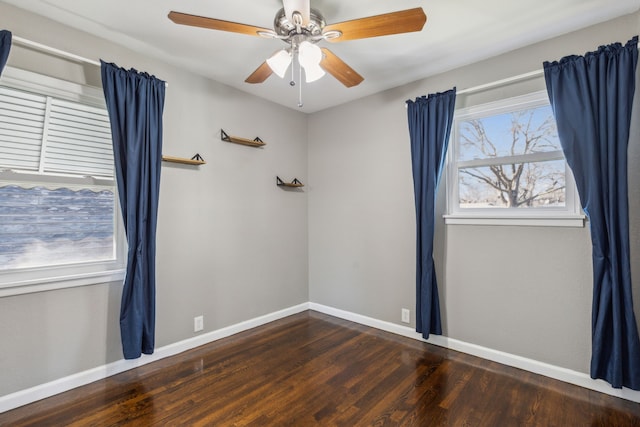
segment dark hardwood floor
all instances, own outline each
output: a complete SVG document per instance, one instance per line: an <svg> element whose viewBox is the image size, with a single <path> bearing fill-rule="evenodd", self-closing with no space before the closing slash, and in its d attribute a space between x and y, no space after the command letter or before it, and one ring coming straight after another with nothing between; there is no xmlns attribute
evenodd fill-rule
<svg viewBox="0 0 640 427"><path fill-rule="evenodd" d="M242 425L263 426L397 426L640 426L640 405L481 359L356 324L312 311L307 311L209 344L2 414L0 420L1 426L238 426Z"/></svg>

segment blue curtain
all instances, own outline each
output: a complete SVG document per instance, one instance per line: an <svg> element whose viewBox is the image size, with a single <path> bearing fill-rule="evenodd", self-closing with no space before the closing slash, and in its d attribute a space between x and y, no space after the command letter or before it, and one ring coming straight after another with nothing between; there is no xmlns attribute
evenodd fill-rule
<svg viewBox="0 0 640 427"><path fill-rule="evenodd" d="M627 153L632 104L635 88L635 74L638 57L637 36L623 46L618 42L582 56L568 56L557 62L544 62L544 70L548 93L557 122L559 138L567 161L574 174L582 206L589 219L592 243L593 279L591 378L607 380L614 388L628 387L640 391L640 342L633 308L630 264L627 165Z"/></svg>
<svg viewBox="0 0 640 427"><path fill-rule="evenodd" d="M122 293L120 321L121 335L124 357L130 359L140 357L141 353L152 354L154 350L155 332L155 273L156 231L161 163L162 141L162 117L165 93L165 82L147 74L125 69L101 61L102 83L111 125L117 184L128 244L128 255L126 273Z"/></svg>
<svg viewBox="0 0 640 427"><path fill-rule="evenodd" d="M11 46L12 38L12 33L6 30L0 30L0 74L1 74L7 62Z"/></svg>
<svg viewBox="0 0 640 427"><path fill-rule="evenodd" d="M435 209L437 190L443 168L450 135L455 106L456 88L445 92L417 98L413 101L407 101L408 121L410 137L415 200L417 241L416 254L416 329L426 340L430 333L441 335L442 331L437 281L433 256L433 244L435 224Z"/></svg>

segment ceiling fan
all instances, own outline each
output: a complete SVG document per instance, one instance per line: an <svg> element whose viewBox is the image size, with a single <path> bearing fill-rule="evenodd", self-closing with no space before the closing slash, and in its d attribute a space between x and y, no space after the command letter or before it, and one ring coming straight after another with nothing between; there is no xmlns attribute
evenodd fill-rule
<svg viewBox="0 0 640 427"><path fill-rule="evenodd" d="M421 31L426 21L426 15L421 7L373 16L327 25L323 16L319 11L310 7L310 0L283 0L283 7L276 13L273 30L255 26L171 11L168 16L174 23L184 25L231 32L282 40L289 46L276 52L256 69L244 82L251 83L263 83L273 72L282 78L294 59L304 69L307 82L315 81L327 72L347 87L354 87L365 79L327 48L316 46L319 41L338 42L411 32ZM296 85L292 78L291 84Z"/></svg>

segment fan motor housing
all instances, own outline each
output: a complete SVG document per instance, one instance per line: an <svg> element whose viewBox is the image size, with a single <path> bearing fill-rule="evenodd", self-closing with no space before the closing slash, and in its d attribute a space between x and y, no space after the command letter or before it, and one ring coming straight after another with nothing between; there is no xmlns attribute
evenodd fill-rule
<svg viewBox="0 0 640 427"><path fill-rule="evenodd" d="M289 38L298 34L295 23L291 22L287 17L284 8L281 8L276 14L274 21L274 30L278 35ZM326 22L323 16L318 10L311 8L310 11L310 18L308 24L300 27L301 33L306 36L320 36L326 24Z"/></svg>

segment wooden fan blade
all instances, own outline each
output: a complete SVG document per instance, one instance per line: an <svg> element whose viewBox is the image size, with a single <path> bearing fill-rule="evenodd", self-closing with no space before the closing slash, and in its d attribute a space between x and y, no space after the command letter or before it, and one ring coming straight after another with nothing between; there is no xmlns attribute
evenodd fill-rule
<svg viewBox="0 0 640 427"><path fill-rule="evenodd" d="M255 36L259 36L258 32L263 32L272 33L273 31L268 29L249 25L199 16L187 14L179 12L172 11L168 14L168 18L176 24L198 27L223 31L238 33Z"/></svg>
<svg viewBox="0 0 640 427"><path fill-rule="evenodd" d="M335 38L326 39L331 42L337 42L403 33L421 31L427 19L422 7L417 8L411 9L379 15L357 19L329 25L324 28L324 32L331 31L340 31L342 36Z"/></svg>
<svg viewBox="0 0 640 427"><path fill-rule="evenodd" d="M258 83L263 83L273 72L265 60L245 81L247 83L255 84Z"/></svg>
<svg viewBox="0 0 640 427"><path fill-rule="evenodd" d="M323 56L320 66L327 72L333 76L344 85L347 87L352 87L361 83L365 79L327 48L322 48Z"/></svg>

